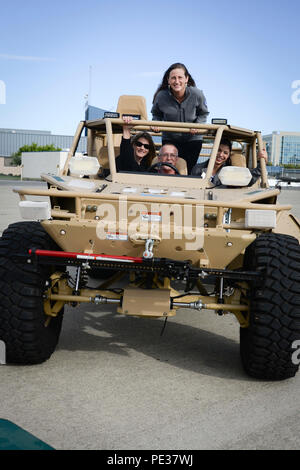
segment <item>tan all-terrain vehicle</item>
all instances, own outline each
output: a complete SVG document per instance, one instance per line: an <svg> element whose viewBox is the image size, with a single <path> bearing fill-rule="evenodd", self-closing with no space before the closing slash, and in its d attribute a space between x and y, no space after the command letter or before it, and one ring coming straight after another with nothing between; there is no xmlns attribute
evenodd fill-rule
<svg viewBox="0 0 300 470"><path fill-rule="evenodd" d="M280 188L269 189L265 161L261 161L261 177L253 182L250 170L258 166L257 155L263 145L260 132L243 129L217 120L212 124L203 124L148 121L142 97L123 96L119 102L119 117L110 116L100 120L80 122L65 165L59 175L42 174L42 179L48 183L48 189L14 188L20 196L20 210L26 221L12 224L4 231L0 244L0 339L6 344L7 362L26 364L40 363L51 356L59 339L65 304L75 306L82 303L115 304L112 309L120 314L150 318L174 316L179 308L211 311L218 315L233 314L240 325L240 347L242 363L246 372L256 378L278 380L294 376L298 368L295 351L300 339L300 224L290 211L291 207L277 204ZM117 172L115 158L118 154L123 127L122 114L138 114L132 125L132 133L158 126L165 132L190 132L190 128L197 128L203 137L203 148L200 158L210 157L204 179L187 175L185 161L178 159L176 176L147 172ZM220 141L224 136L233 143L230 166L223 167L219 175L220 184L215 185L211 178ZM87 156L74 157L83 129L87 129ZM91 288L89 275L99 278L99 286ZM47 196L47 201L37 201L32 196Z"/></svg>

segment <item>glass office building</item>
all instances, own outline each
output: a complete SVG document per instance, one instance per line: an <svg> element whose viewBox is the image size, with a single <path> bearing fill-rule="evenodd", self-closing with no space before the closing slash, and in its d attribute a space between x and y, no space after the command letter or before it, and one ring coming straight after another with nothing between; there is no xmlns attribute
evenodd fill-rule
<svg viewBox="0 0 300 470"><path fill-rule="evenodd" d="M283 163L300 164L300 133L299 136L293 135L286 135L282 137L281 153L280 158L281 156L281 162Z"/></svg>
<svg viewBox="0 0 300 470"><path fill-rule="evenodd" d="M107 110L89 105L86 106L85 116L85 120L91 120L102 119L104 115L104 114Z"/></svg>
<svg viewBox="0 0 300 470"><path fill-rule="evenodd" d="M300 165L300 132L289 132L275 131L271 134L263 136L263 140L266 145L266 148L268 153L269 161L274 165L292 164L296 165Z"/></svg>

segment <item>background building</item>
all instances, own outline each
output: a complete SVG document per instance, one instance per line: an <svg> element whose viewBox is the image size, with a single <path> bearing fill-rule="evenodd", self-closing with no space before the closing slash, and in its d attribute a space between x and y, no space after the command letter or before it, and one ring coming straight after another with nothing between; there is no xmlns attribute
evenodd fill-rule
<svg viewBox="0 0 300 470"><path fill-rule="evenodd" d="M102 119L104 115L104 114L107 110L100 108L99 108L89 105L86 106L85 115L85 120L91 120Z"/></svg>
<svg viewBox="0 0 300 470"><path fill-rule="evenodd" d="M59 135L55 135L48 131L47 131L16 129L0 129L0 157L7 159L7 163L10 163L10 159L11 155L19 150L19 148L25 145L30 145L35 142L38 146L53 145L62 149L65 150L70 148L73 140L73 136ZM86 152L86 138L84 135L80 140L78 148L79 152Z"/></svg>
<svg viewBox="0 0 300 470"><path fill-rule="evenodd" d="M41 152L26 152L22 153L22 178L27 179L39 179L42 173L50 173L54 175L59 175L60 171L63 170L65 162L67 158L68 152L66 151L45 151ZM77 153L74 155L82 156L82 153L75 152Z"/></svg>
<svg viewBox="0 0 300 470"><path fill-rule="evenodd" d="M12 155L25 145L30 145L34 143L40 146L52 145L63 150L60 152L28 152L24 154L23 175L24 178L38 178L41 172L51 172L56 174L63 165L67 154L66 150L70 148L73 141L73 136L52 134L51 131L20 129L0 128L0 174L11 175L21 175L21 166L15 167L11 165L12 159ZM106 110L88 105L87 104L84 119L87 120L102 119ZM77 150L78 155L86 152L87 144L87 137L82 134Z"/></svg>
<svg viewBox="0 0 300 470"><path fill-rule="evenodd" d="M0 157L3 157L6 165L9 165L11 161L11 155L19 150L19 148L25 145L30 145L35 142L38 146L53 145L62 149L63 151L70 148L73 140L73 136L52 134L51 131L32 130L22 129L14 129L0 128ZM91 120L103 118L104 112L107 110L88 105L86 107L84 120ZM86 148L87 140L86 136L82 136L79 142L77 151L82 153L86 152Z"/></svg>
<svg viewBox="0 0 300 470"><path fill-rule="evenodd" d="M300 132L291 132L275 131L268 135L263 136L263 140L266 144L266 148L268 153L269 161L274 165L292 164L296 165L300 165Z"/></svg>

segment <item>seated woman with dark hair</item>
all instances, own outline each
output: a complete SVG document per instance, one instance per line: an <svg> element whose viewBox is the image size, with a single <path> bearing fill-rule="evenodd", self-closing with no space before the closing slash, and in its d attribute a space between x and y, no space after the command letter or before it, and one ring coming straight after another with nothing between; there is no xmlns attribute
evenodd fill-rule
<svg viewBox="0 0 300 470"><path fill-rule="evenodd" d="M150 134L146 132L140 132L132 137L130 131L130 122L132 121L132 117L128 116L124 116L123 119L126 124L123 127L123 134L120 149L120 154L116 159L116 167L117 171L133 171L138 172L147 171L151 165L152 161L156 154L154 143Z"/></svg>
<svg viewBox="0 0 300 470"><path fill-rule="evenodd" d="M212 173L211 181L216 185L221 185L218 175L219 171L225 166L231 165L230 157L232 148L232 144L229 139L223 138L220 143ZM252 175L252 179L248 185L252 185L261 175L260 164L260 158L264 158L267 162L267 153L265 149L258 153L259 162L257 167L251 170L250 171ZM197 163L193 168L191 174L193 176L198 176L202 178L205 178L209 161L209 160L202 163Z"/></svg>

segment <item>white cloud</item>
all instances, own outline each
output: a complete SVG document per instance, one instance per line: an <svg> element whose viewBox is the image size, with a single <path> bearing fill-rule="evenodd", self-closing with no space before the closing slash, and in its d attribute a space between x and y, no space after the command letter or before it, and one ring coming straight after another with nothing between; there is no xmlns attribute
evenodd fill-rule
<svg viewBox="0 0 300 470"><path fill-rule="evenodd" d="M25 61L55 61L55 59L53 58L42 57L32 56L22 56L7 54L0 54L0 59L18 60Z"/></svg>

